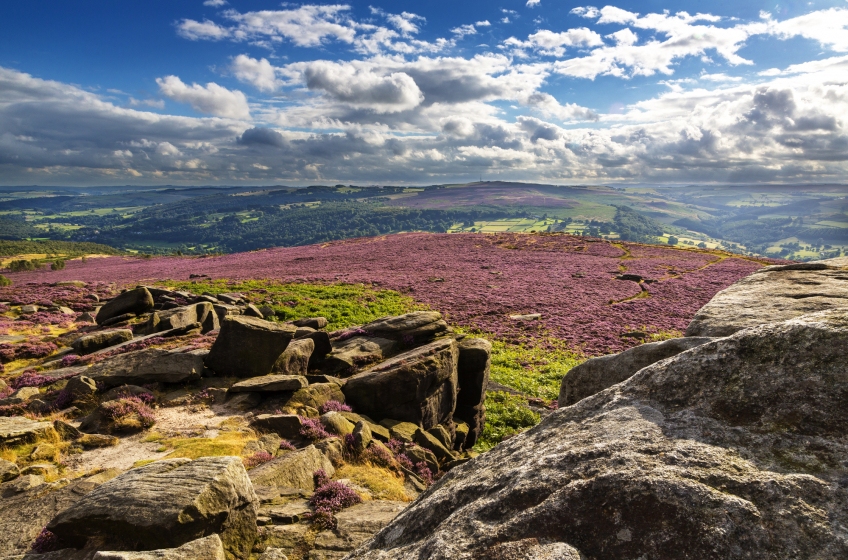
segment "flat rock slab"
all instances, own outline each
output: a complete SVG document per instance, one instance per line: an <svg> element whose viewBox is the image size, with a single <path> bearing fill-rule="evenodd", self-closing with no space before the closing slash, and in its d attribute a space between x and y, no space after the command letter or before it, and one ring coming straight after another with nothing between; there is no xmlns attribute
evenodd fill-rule
<svg viewBox="0 0 848 560"><path fill-rule="evenodd" d="M590 359L571 369L562 380L558 402L560 407L569 406L585 398L627 379L642 368L714 340L708 337L685 337L644 344L619 353Z"/></svg>
<svg viewBox="0 0 848 560"><path fill-rule="evenodd" d="M742 329L761 324L779 322L810 313L833 309L848 309L848 269L824 261L820 263L803 263L766 267L737 282L714 296L712 300L698 311L686 331L686 337L719 337L728 336Z"/></svg>
<svg viewBox="0 0 848 560"><path fill-rule="evenodd" d="M399 514L408 506L407 502L372 500L344 509L336 515L338 525L336 531L322 531L315 537L315 551L352 551L390 523Z"/></svg>
<svg viewBox="0 0 848 560"><path fill-rule="evenodd" d="M381 360L392 352L397 345L395 341L379 337L358 336L343 341L334 343L332 350L325 358L321 369L322 373L346 377L352 375L360 368Z"/></svg>
<svg viewBox="0 0 848 560"><path fill-rule="evenodd" d="M100 551L95 554L93 560L225 560L225 552L220 537L215 534L187 543L177 548L155 550L143 552L122 552Z"/></svg>
<svg viewBox="0 0 848 560"><path fill-rule="evenodd" d="M297 488L310 491L315 489L313 477L314 472L320 469L324 469L328 476L333 476L335 470L331 462L313 444L303 449L288 452L280 457L256 467L249 472L250 479L256 486L271 486Z"/></svg>
<svg viewBox="0 0 848 560"><path fill-rule="evenodd" d="M228 558L247 558L256 537L256 512L258 501L240 457L205 457L192 461L185 459L164 460L131 470L105 483L85 496L75 504L55 517L48 525L48 529L66 542L80 548L90 539L98 540L100 549L137 551L176 547L214 533L219 533Z"/></svg>
<svg viewBox="0 0 848 560"><path fill-rule="evenodd" d="M49 422L42 422L30 420L24 417L19 417L0 417L0 443L7 445L14 445L34 440L49 433L52 429L52 424Z"/></svg>
<svg viewBox="0 0 848 560"><path fill-rule="evenodd" d="M133 339L133 332L128 329L116 329L88 334L80 337L73 341L71 345L75 352L81 355L89 354Z"/></svg>
<svg viewBox="0 0 848 560"><path fill-rule="evenodd" d="M237 393L240 392L267 392L296 391L308 385L307 379L303 376L287 375L266 375L248 379L237 383L229 388L229 392Z"/></svg>
<svg viewBox="0 0 848 560"><path fill-rule="evenodd" d="M199 380L203 370L203 358L192 354L175 352L157 348L149 348L143 350L121 354L97 363L86 371L87 376L108 388L124 385L140 385L159 382L166 383L178 383Z"/></svg>
<svg viewBox="0 0 848 560"><path fill-rule="evenodd" d="M358 560L536 558L521 552L521 543L547 547L560 543L586 558L725 558L848 558L848 485L844 484L848 474L848 360L848 313L824 312L784 322L749 328L644 368L629 379L548 416L540 425L451 470L372 539L347 558Z"/></svg>

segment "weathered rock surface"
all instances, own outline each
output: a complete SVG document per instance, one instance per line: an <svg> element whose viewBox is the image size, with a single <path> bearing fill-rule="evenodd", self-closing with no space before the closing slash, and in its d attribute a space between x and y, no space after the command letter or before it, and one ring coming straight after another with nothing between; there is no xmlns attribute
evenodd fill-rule
<svg viewBox="0 0 848 560"><path fill-rule="evenodd" d="M701 337L688 337L643 344L615 354L590 359L571 369L562 380L558 402L560 407L569 406L585 398L627 379L642 368L713 340L713 338Z"/></svg>
<svg viewBox="0 0 848 560"><path fill-rule="evenodd" d="M353 555L351 559L490 559L512 547L519 547L513 558L531 558L518 544L535 538L546 553L559 542L573 558L577 552L587 558L848 558L848 444L845 439L848 421L848 314L828 311L776 324L756 326L708 343L645 368L626 381L549 415L539 426L454 469Z"/></svg>
<svg viewBox="0 0 848 560"><path fill-rule="evenodd" d="M267 392L296 391L308 385L306 378L298 375L266 375L249 379L237 383L230 387L229 392L235 393L242 392Z"/></svg>
<svg viewBox="0 0 848 560"><path fill-rule="evenodd" d="M379 361L392 352L397 343L388 339L377 337L368 337L358 336L333 344L333 350L323 359L322 371L327 374L336 375L343 377L347 377L353 374L360 368Z"/></svg>
<svg viewBox="0 0 848 560"><path fill-rule="evenodd" d="M347 401L357 412L368 415L378 421L386 418L413 423L428 429L450 419L456 404L457 392L457 371L458 349L456 341L452 339L442 339L399 355L377 366L350 378L342 389Z"/></svg>
<svg viewBox="0 0 848 560"><path fill-rule="evenodd" d="M330 400L341 402L345 402L345 397L339 385L332 383L314 383L295 392L290 398L289 405L296 404L300 404L317 409Z"/></svg>
<svg viewBox="0 0 848 560"><path fill-rule="evenodd" d="M46 435L52 431L52 424L48 422L33 421L23 417L16 416L14 417L0 417L0 443L11 446L35 440L39 437Z"/></svg>
<svg viewBox="0 0 848 560"><path fill-rule="evenodd" d="M274 364L287 347L296 332L296 327L289 325L280 325L252 317L238 316L224 317L221 323L221 330L206 359L206 365L219 375L242 377L253 377L270 374Z"/></svg>
<svg viewBox="0 0 848 560"><path fill-rule="evenodd" d="M240 458L236 457L206 457L192 461L185 459L164 460L131 470L100 486L51 520L47 527L64 542L80 549L92 538L101 550L126 550L135 551L177 547L196 539L215 533L220 535L228 560L247 558L256 536L256 511L258 500Z"/></svg>
<svg viewBox="0 0 848 560"><path fill-rule="evenodd" d="M318 330L322 329L326 327L328 323L327 319L323 317L314 317L312 318L306 318L298 320L292 321L292 324L298 327L306 327Z"/></svg>
<svg viewBox="0 0 848 560"><path fill-rule="evenodd" d="M254 418L252 422L253 426L262 431L275 433L286 439L290 439L298 437L303 424L301 417L293 414L263 414Z"/></svg>
<svg viewBox="0 0 848 560"><path fill-rule="evenodd" d="M203 371L203 361L202 357L187 353L175 352L157 348L149 348L142 350L121 354L97 363L87 370L87 376L108 388L127 384L132 385L140 385L159 382L166 383L180 383L199 379Z"/></svg>
<svg viewBox="0 0 848 560"><path fill-rule="evenodd" d="M306 448L286 453L280 457L256 467L249 472L250 479L256 486L272 486L298 488L310 491L315 490L313 475L316 470L323 469L330 477L336 472L330 460L312 444Z"/></svg>
<svg viewBox="0 0 848 560"><path fill-rule="evenodd" d="M364 542L375 533L390 523L406 506L405 502L382 500L384 501L369 501L344 509L336 515L338 525L335 531L321 531L316 537L312 554L317 558L323 552L332 552L341 553L337 556L323 556L327 558L340 558Z"/></svg>
<svg viewBox="0 0 848 560"><path fill-rule="evenodd" d="M744 328L760 324L779 322L810 313L832 309L848 309L848 271L836 261L814 263L799 263L766 267L737 282L719 293L696 314L686 331L686 337L721 337L730 335Z"/></svg>
<svg viewBox="0 0 848 560"><path fill-rule="evenodd" d="M218 535L215 534L187 543L177 548L155 550L144 552L115 552L99 551L94 556L94 560L225 560L225 554L222 542Z"/></svg>
<svg viewBox="0 0 848 560"><path fill-rule="evenodd" d="M6 460L0 459L0 483L7 482L16 478L20 475L20 469L16 464Z"/></svg>
<svg viewBox="0 0 848 560"><path fill-rule="evenodd" d="M97 332L81 336L72 342L71 346L78 354L83 355L87 354L131 340L133 337L133 332L128 329L118 329L106 331Z"/></svg>
<svg viewBox="0 0 848 560"><path fill-rule="evenodd" d="M145 287L140 287L135 289L126 291L112 299L99 309L96 316L96 320L97 324L102 325L110 320L126 314L133 314L137 315L143 313L153 310L154 306L154 301L150 292Z"/></svg>
<svg viewBox="0 0 848 560"><path fill-rule="evenodd" d="M470 427L463 440L461 448L472 447L482 433L485 422L485 393L488 386L491 361L490 356L492 347L490 342L484 339L476 338L467 338L459 341L458 376L459 392L454 417L466 423Z"/></svg>
<svg viewBox="0 0 848 560"><path fill-rule="evenodd" d="M363 326L361 329L374 336L399 341L408 346L428 341L437 335L447 331L447 325L438 311L418 311L402 315L382 318Z"/></svg>
<svg viewBox="0 0 848 560"><path fill-rule="evenodd" d="M293 340L275 362L272 367L272 372L287 375L305 376L307 373L309 361L315 347L313 340L308 338L300 340Z"/></svg>

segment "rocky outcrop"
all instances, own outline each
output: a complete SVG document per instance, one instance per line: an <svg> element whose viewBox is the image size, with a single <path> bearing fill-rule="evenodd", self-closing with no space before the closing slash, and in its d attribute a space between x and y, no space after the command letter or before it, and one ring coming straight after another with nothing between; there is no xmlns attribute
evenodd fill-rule
<svg viewBox="0 0 848 560"><path fill-rule="evenodd" d="M430 340L436 336L446 332L449 328L440 313L435 311L419 311L402 315L382 318L362 326L362 330L373 336L398 341L408 347L421 344Z"/></svg>
<svg viewBox="0 0 848 560"><path fill-rule="evenodd" d="M644 368L627 380L551 414L538 426L451 471L350 558L355 559L469 559L506 557L528 559L562 548L564 557L607 558L848 558L844 527L848 526L848 447L844 435L848 429L848 313L832 311L745 329Z"/></svg>
<svg viewBox="0 0 848 560"><path fill-rule="evenodd" d="M207 457L191 461L187 459L164 460L131 470L100 486L51 520L47 527L64 543L77 548L96 543L99 550L139 551L178 547L196 539L216 533L221 537L228 560L247 559L256 536L256 511L258 500L239 457Z"/></svg>
<svg viewBox="0 0 848 560"><path fill-rule="evenodd" d="M177 548L155 550L144 552L108 552L102 551L95 554L93 560L225 560L225 554L222 542L218 535L214 534L188 543Z"/></svg>
<svg viewBox="0 0 848 560"><path fill-rule="evenodd" d="M348 403L359 413L368 415L378 421L386 418L413 423L428 429L450 419L456 406L458 345L454 339L442 339L399 355L377 366L348 379L342 390Z"/></svg>
<svg viewBox="0 0 848 560"><path fill-rule="evenodd" d="M274 364L287 347L296 332L296 327L289 325L281 325L255 318L242 316L233 316L222 319L220 332L206 359L206 365L219 375L239 377L254 377L271 373Z"/></svg>
<svg viewBox="0 0 848 560"><path fill-rule="evenodd" d="M299 376L305 376L308 371L308 365L312 354L315 348L315 344L312 339L307 338L290 342L286 349L277 359L272 367L272 372L286 375Z"/></svg>
<svg viewBox="0 0 848 560"><path fill-rule="evenodd" d="M321 371L326 374L347 377L354 374L361 368L382 360L392 353L397 344L394 340L377 337L358 336L333 343L332 350L324 359Z"/></svg>
<svg viewBox="0 0 848 560"><path fill-rule="evenodd" d="M335 470L330 460L314 446L311 445L303 449L286 453L280 457L256 467L250 471L250 480L257 486L268 486L297 488L308 491L315 490L313 474L318 470L323 469L329 476L333 476Z"/></svg>
<svg viewBox="0 0 848 560"><path fill-rule="evenodd" d="M468 430L458 448L471 448L482 433L485 422L485 394L488 386L491 362L490 357L492 347L490 342L484 339L476 338L467 338L459 341L458 376L459 392L454 417L467 424Z"/></svg>
<svg viewBox="0 0 848 560"><path fill-rule="evenodd" d="M809 263L799 263L766 267L739 281L717 294L710 302L698 311L686 331L687 337L720 337L730 335L744 328L756 325L783 321L809 313L833 309L848 309L848 263L843 264L842 259Z"/></svg>
<svg viewBox="0 0 848 560"><path fill-rule="evenodd" d="M266 392L295 391L309 385L305 377L296 375L266 375L249 379L237 383L230 387L229 392L235 393L242 392Z"/></svg>
<svg viewBox="0 0 848 560"><path fill-rule="evenodd" d="M699 337L688 337L643 344L619 353L590 359L571 369L562 380L558 402L560 407L569 406L585 398L627 379L642 368L713 340L713 338Z"/></svg>
<svg viewBox="0 0 848 560"><path fill-rule="evenodd" d="M116 387L122 385L141 385L151 383L178 383L197 380L201 377L204 365L202 357L189 353L184 353L156 348L149 348L143 350L121 354L97 363L87 370L87 376L107 388Z"/></svg>
<svg viewBox="0 0 848 560"><path fill-rule="evenodd" d="M0 417L0 444L11 446L33 441L50 433L53 429L52 424L48 422L35 421L19 416L13 417Z"/></svg>
<svg viewBox="0 0 848 560"><path fill-rule="evenodd" d="M133 332L128 329L117 329L88 334L80 337L72 342L71 346L77 354L83 355L88 354L131 340L133 337Z"/></svg>
<svg viewBox="0 0 848 560"><path fill-rule="evenodd" d="M130 314L135 315L154 310L154 304L153 297L147 288L140 287L135 289L126 291L117 296L101 307L96 316L96 321L98 325L103 325L109 321L121 316Z"/></svg>

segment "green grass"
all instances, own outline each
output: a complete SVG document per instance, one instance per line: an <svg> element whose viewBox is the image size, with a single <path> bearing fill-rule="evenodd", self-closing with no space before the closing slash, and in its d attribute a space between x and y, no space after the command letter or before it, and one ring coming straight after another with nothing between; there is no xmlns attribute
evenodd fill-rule
<svg viewBox="0 0 848 560"><path fill-rule="evenodd" d="M508 437L529 429L539 423L541 416L528 408L526 399L504 392L488 392L486 400L486 421L482 435L475 445L474 450L480 452L487 451Z"/></svg>
<svg viewBox="0 0 848 560"><path fill-rule="evenodd" d="M237 292L244 294L258 305L266 304L271 306L280 320L290 320L320 316L326 317L329 323L328 329L333 330L366 323L387 315L398 315L427 308L408 297L394 291L377 289L361 284L311 284L295 283L283 284L265 280L253 280L238 282L223 280L204 282L174 282L167 285L181 289L191 290L196 293L208 292L214 294Z"/></svg>

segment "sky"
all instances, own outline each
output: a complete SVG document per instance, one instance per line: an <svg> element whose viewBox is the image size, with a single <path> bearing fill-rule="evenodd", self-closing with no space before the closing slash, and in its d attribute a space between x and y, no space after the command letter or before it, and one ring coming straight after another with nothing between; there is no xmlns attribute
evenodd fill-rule
<svg viewBox="0 0 848 560"><path fill-rule="evenodd" d="M848 0L787 1L629 1L592 5L567 0L454 0L303 3L250 0L29 0L0 3L0 185L181 185L436 184L490 180L575 184L801 183L845 182L848 175Z"/></svg>

